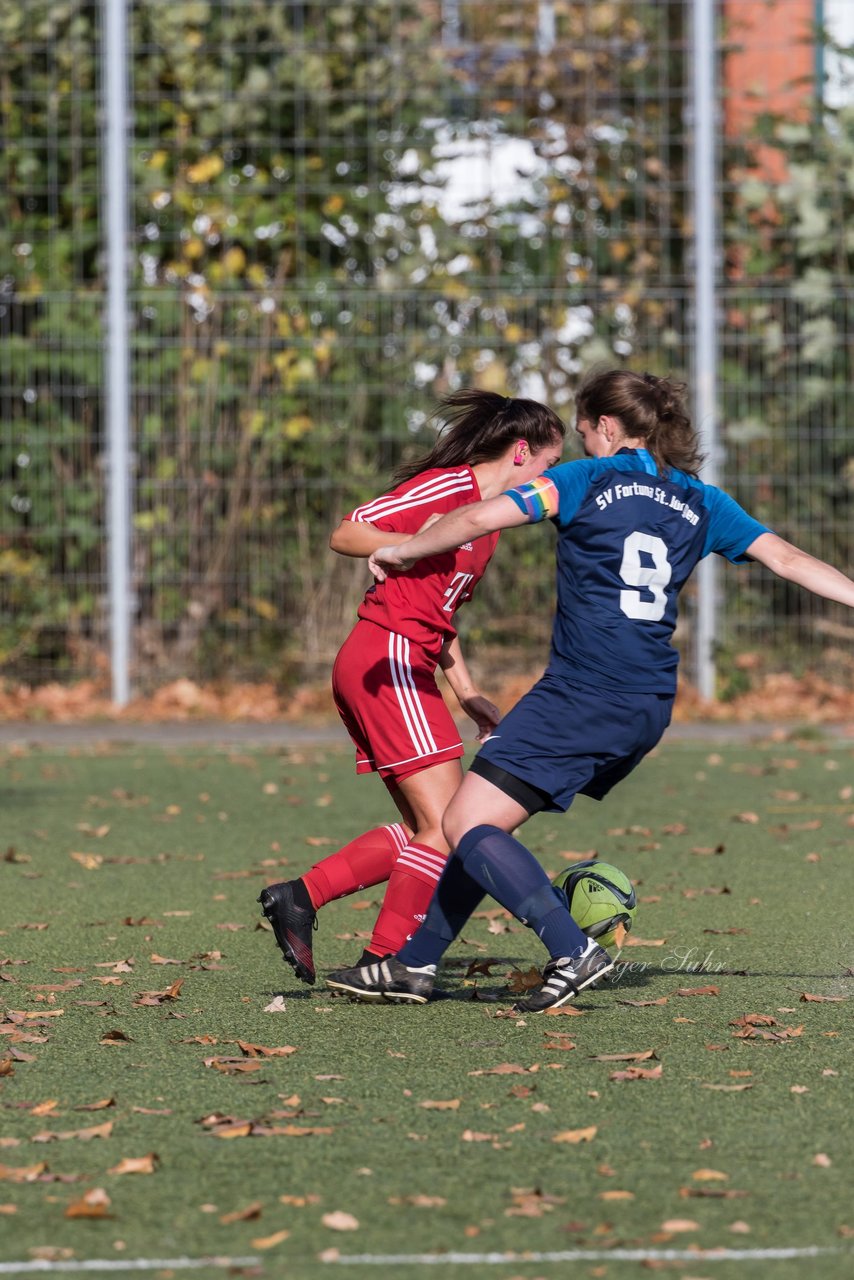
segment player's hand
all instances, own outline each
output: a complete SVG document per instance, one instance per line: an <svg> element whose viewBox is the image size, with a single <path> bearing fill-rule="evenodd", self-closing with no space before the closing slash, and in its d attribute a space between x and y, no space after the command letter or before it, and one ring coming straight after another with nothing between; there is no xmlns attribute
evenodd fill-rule
<svg viewBox="0 0 854 1280"><path fill-rule="evenodd" d="M475 723L478 729L477 740L482 742L490 735L501 719L501 713L495 705L483 696L478 694L461 700L461 706L466 713Z"/></svg>
<svg viewBox="0 0 854 1280"><path fill-rule="evenodd" d="M389 570L404 571L410 568L416 563L416 559L406 557L403 545L393 545L377 549L368 559L368 567L377 582L385 582Z"/></svg>

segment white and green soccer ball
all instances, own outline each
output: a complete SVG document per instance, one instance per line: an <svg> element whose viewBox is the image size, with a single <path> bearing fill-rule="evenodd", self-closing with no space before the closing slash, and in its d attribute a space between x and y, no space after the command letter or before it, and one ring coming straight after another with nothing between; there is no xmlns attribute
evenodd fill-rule
<svg viewBox="0 0 854 1280"><path fill-rule="evenodd" d="M614 865L596 860L589 860L577 863L558 874L552 882L564 897L571 915L583 932L606 948L616 942L615 931L620 924L626 931L631 930L637 911L637 901L634 888L628 877Z"/></svg>

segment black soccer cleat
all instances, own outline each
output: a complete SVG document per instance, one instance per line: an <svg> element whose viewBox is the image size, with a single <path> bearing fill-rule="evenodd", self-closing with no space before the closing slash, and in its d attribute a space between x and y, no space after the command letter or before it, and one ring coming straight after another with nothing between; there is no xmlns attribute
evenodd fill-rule
<svg viewBox="0 0 854 1280"><path fill-rule="evenodd" d="M434 972L409 968L392 956L375 963L329 973L326 983L333 990L340 991L362 1002L373 1003L383 1002L421 1004L428 1002L433 987Z"/></svg>
<svg viewBox="0 0 854 1280"><path fill-rule="evenodd" d="M293 968L298 979L308 984L314 984L316 977L312 948L312 931L318 926L315 910L298 906L294 897L292 882L281 882L269 886L262 891L257 900L261 904L264 915L271 923L277 944L282 952L284 960Z"/></svg>
<svg viewBox="0 0 854 1280"><path fill-rule="evenodd" d="M512 1006L515 1013L542 1013L548 1009L560 1007L575 998L581 991L597 982L614 968L614 961L608 952L591 939L584 950L570 957L551 959L544 968L542 986Z"/></svg>

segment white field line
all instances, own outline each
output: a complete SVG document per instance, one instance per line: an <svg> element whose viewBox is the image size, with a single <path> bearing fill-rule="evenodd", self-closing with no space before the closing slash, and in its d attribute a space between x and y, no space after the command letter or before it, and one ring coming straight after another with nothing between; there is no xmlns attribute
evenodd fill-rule
<svg viewBox="0 0 854 1280"><path fill-rule="evenodd" d="M207 1257L197 1258L183 1257L168 1259L150 1259L146 1258L130 1259L52 1260L39 1259L17 1262L0 1262L0 1275L19 1275L47 1273L99 1272L116 1273L134 1271L173 1270L190 1270L204 1268L223 1268L239 1266L253 1266L260 1263L260 1257L237 1257L215 1255Z"/></svg>
<svg viewBox="0 0 854 1280"><path fill-rule="evenodd" d="M376 1267L411 1265L443 1266L452 1265L517 1265L553 1263L604 1261L668 1261L712 1263L720 1261L786 1261L838 1254L843 1251L837 1248L812 1246L751 1249L714 1248L710 1249L648 1249L568 1250L549 1252L509 1252L375 1255L334 1255L332 1251L317 1258L320 1263L336 1265L368 1265ZM261 1259L255 1256L243 1257L214 1255L206 1257L66 1260L53 1261L41 1259L13 1262L0 1262L0 1275L16 1275L66 1273L112 1273L166 1270L190 1270L260 1265Z"/></svg>
<svg viewBox="0 0 854 1280"><path fill-rule="evenodd" d="M601 1261L669 1261L713 1263L720 1261L781 1261L810 1258L840 1253L840 1249L811 1246L807 1247L739 1249L726 1248L700 1249L637 1249L619 1248L604 1250L566 1250L551 1252L512 1252L373 1255L369 1254L355 1255L322 1256L319 1260L338 1265L369 1265L377 1267L411 1265L508 1265Z"/></svg>

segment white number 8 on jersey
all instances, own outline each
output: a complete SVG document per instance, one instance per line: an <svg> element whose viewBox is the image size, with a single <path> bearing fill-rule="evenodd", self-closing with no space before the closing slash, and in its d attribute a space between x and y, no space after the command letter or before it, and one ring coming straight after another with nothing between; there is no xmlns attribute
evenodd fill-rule
<svg viewBox="0 0 854 1280"><path fill-rule="evenodd" d="M653 600L643 599L639 590L621 590L620 595L620 606L623 613L630 618L653 621L661 620L665 612L667 601L664 589L671 580L672 568L667 557L667 547L664 541L657 536L635 531L625 538L620 574L622 580L630 587L644 589L652 594ZM653 561L652 566L641 565L641 552L646 553Z"/></svg>

